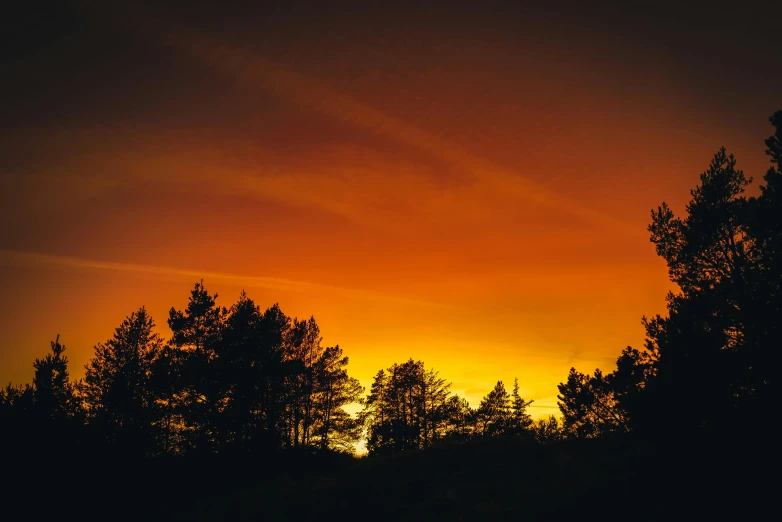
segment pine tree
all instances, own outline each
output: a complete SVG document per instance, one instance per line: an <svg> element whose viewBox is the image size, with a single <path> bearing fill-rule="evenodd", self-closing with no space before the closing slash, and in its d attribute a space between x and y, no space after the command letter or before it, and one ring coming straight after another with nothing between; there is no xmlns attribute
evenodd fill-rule
<svg viewBox="0 0 782 522"><path fill-rule="evenodd" d="M154 330L154 321L143 307L129 315L115 331L114 335L104 343L100 343L94 347L95 355L86 367L82 390L90 423L100 428L107 441L118 446L123 450L145 454L155 452L155 439L152 428L157 416L156 406L151 382L153 363L162 351L163 341Z"/></svg>
<svg viewBox="0 0 782 522"><path fill-rule="evenodd" d="M321 449L336 448L351 451L360 436L360 427L356 419L352 418L343 408L347 405L360 402L364 389L356 378L349 377L346 368L349 361L348 357L344 356L339 346L326 348L315 364L315 390L313 396L314 426L313 434L320 439L317 444Z"/></svg>
<svg viewBox="0 0 782 522"><path fill-rule="evenodd" d="M180 432L190 449L195 449L201 452L213 451L218 443L217 427L224 403L223 390L216 372L215 362L226 310L216 304L217 294L210 295L201 282L195 284L185 311L179 311L172 307L169 312L168 324L172 332L170 347L175 353L170 359L178 364L177 373L179 377L176 408L184 423Z"/></svg>
<svg viewBox="0 0 782 522"><path fill-rule="evenodd" d="M510 431L515 434L519 435L523 435L527 433L532 424L532 419L525 409L535 401L527 401L523 400L519 393L518 379L514 377L514 385L511 397Z"/></svg>
<svg viewBox="0 0 782 522"><path fill-rule="evenodd" d="M410 359L404 363L391 365L386 371L382 370L377 373L359 418L366 430L367 448L371 454L388 453L410 449L425 449L435 442L447 438L454 421L451 417L455 404L451 403L450 384L434 370L426 370L423 362ZM462 409L455 414L463 413Z"/></svg>
<svg viewBox="0 0 782 522"><path fill-rule="evenodd" d="M44 417L50 419L62 419L72 415L77 405L74 399L74 386L69 382L68 359L64 354L66 347L59 343L59 335L58 335L55 341L51 341L51 352L42 359L36 359L33 365L35 371L32 386L32 394L36 410Z"/></svg>
<svg viewBox="0 0 782 522"><path fill-rule="evenodd" d="M291 364L286 386L288 390L288 406L287 417L290 445L295 446L309 446L314 420L313 402L315 390L315 363L322 356L324 349L321 345L322 339L319 328L313 316L309 319L301 321L294 319L292 327L287 334L286 351L286 358Z"/></svg>
<svg viewBox="0 0 782 522"><path fill-rule="evenodd" d="M575 368L571 368L567 381L558 385L558 404L563 416L563 428L570 435L577 438L594 438L620 432L625 432L629 430L626 413L620 406L611 387L609 382L598 368L592 376L578 372Z"/></svg>
<svg viewBox="0 0 782 522"><path fill-rule="evenodd" d="M494 388L483 398L477 411L477 428L480 434L486 436L498 435L504 433L507 429L511 420L511 401L509 396L502 381L498 381Z"/></svg>

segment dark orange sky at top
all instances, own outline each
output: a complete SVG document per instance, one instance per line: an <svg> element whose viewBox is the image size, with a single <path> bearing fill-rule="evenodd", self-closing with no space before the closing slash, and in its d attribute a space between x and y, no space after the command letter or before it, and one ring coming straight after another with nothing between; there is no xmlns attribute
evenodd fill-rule
<svg viewBox="0 0 782 522"><path fill-rule="evenodd" d="M727 146L746 173L760 180L767 164L762 140L770 133L766 118L780 106L780 70L774 63L772 16L750 5L731 11L673 8L658 3L622 8L523 9L506 5L481 8L326 8L287 4L222 8L199 2L186 8L137 6L113 9L87 3L57 8L50 16L21 12L4 55L0 141L0 283L4 292L0 313L0 381L25 382L57 333L68 348L73 376L79 377L95 343L105 340L126 315L145 304L165 336L168 308L184 306L193 284L199 279L229 307L243 289L264 308L278 301L288 315L317 317L326 345L339 344L350 358L350 372L367 386L377 370L413 356L440 371L474 406L499 378L509 384L515 376L536 417L556 412L556 385L573 365L582 370L609 368L623 347L643 345L641 316L664 312L664 296L672 287L645 231L651 209L665 199L679 213L717 147Z"/></svg>

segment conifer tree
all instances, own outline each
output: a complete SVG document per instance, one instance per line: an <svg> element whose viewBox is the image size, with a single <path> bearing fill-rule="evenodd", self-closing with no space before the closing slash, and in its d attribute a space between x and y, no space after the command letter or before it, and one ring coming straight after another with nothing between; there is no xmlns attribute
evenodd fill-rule
<svg viewBox="0 0 782 522"><path fill-rule="evenodd" d="M515 434L520 435L526 434L532 425L532 417L527 413L527 408L535 401L526 401L520 396L519 389L518 379L514 377L514 385L511 397L510 431Z"/></svg>
<svg viewBox="0 0 782 522"><path fill-rule="evenodd" d="M115 331L111 339L94 347L94 357L85 367L85 376L81 389L90 423L99 428L108 442L118 445L121 449L151 453L155 451L155 435L152 430L157 418L156 404L151 383L153 364L163 348L163 340L154 330L154 321L143 307L128 316Z"/></svg>
<svg viewBox="0 0 782 522"><path fill-rule="evenodd" d="M489 436L498 435L504 433L509 426L511 419L511 400L502 381L497 381L495 386L481 401L476 413L477 417L477 429L480 434L484 436Z"/></svg>

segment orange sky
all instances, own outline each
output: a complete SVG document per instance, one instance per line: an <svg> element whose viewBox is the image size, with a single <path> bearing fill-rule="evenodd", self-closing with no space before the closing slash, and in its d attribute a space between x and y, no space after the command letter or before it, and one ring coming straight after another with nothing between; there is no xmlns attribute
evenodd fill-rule
<svg viewBox="0 0 782 522"><path fill-rule="evenodd" d="M316 317L327 345L339 344L350 357L350 372L368 386L375 371L413 356L440 371L474 407L499 378L509 385L516 376L537 417L556 412L556 384L566 378L568 367L609 369L624 345L642 345L641 316L662 312L669 283L646 233L650 209L666 199L679 212L717 147L726 145L748 174L760 179L766 167L762 141L769 133L767 118L782 103L763 58L764 31L752 31L753 16L738 17L743 32L731 37L709 33L708 27L634 16L566 19L544 12L356 11L346 16L329 10L229 13L134 10L114 13L80 7L67 14L82 23L77 31L40 27L35 40L19 40L20 55L7 63L10 81L0 140L1 219L0 280L4 293L0 311L0 381L28 382L33 358L43 356L57 333L67 346L73 375L79 377L95 343L105 340L126 315L145 304L166 335L167 309L184 307L193 283L199 279L228 307L244 288L262 307L278 302L288 315Z"/></svg>

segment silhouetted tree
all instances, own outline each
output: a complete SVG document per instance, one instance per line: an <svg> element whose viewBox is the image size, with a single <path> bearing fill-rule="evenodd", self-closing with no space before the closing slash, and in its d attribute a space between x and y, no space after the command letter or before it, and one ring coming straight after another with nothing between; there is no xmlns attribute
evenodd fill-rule
<svg viewBox="0 0 782 522"><path fill-rule="evenodd" d="M216 350L221 334L226 310L216 305L217 294L209 295L202 282L195 284L185 311L179 311L172 307L169 313L168 324L172 332L170 346L177 354L170 359L176 361L179 366L178 377L177 410L184 422L180 436L190 448L203 452L214 451L218 443L217 423L224 404L224 388L219 383L214 362L217 356Z"/></svg>
<svg viewBox="0 0 782 522"><path fill-rule="evenodd" d="M42 358L36 358L33 365L34 373L32 383L16 386L9 384L0 391L0 445L7 452L30 458L32 466L50 466L54 462L64 463L70 455L69 451L77 451L79 445L84 440L82 411L75 385L70 380L65 346L60 344L58 335L50 344L50 352Z"/></svg>
<svg viewBox="0 0 782 522"><path fill-rule="evenodd" d="M666 404L660 408L682 413L674 423L679 428L721 430L742 424L761 411L757 405L770 396L776 372L770 370L778 359L779 330L773 309L779 310L779 266L775 265L779 215L782 210L778 195L779 171L771 167L760 197L748 200L743 194L750 181L736 166L735 158L721 148L693 191L684 218L677 218L665 203L654 212L649 230L658 253L667 262L671 279L682 291L668 296L668 317L656 317L645 321L651 349L658 355L658 399ZM779 159L778 130L767 142L772 162ZM698 405L684 413L674 405L683 399ZM777 126L782 118L776 115L770 120Z"/></svg>
<svg viewBox="0 0 782 522"><path fill-rule="evenodd" d="M154 423L156 432L159 438L158 445L159 450L165 454L178 454L186 449L186 428L184 407L185 399L182 383L182 352L168 342L160 350L151 363L151 374L148 381L149 391L157 412L157 417Z"/></svg>
<svg viewBox="0 0 782 522"><path fill-rule="evenodd" d="M319 438L318 446L323 449L330 448L351 450L354 444L359 440L361 431L358 420L351 417L343 408L347 405L360 402L364 389L356 378L349 377L346 369L349 359L343 355L342 350L336 346L326 348L314 365L315 384L313 398L313 410L315 414L313 434Z"/></svg>
<svg viewBox="0 0 782 522"><path fill-rule="evenodd" d="M382 368L375 375L368 394L363 403L363 409L359 414L359 419L362 425L366 427L367 448L372 454L390 446L389 439L390 435L389 431L391 412L387 411L389 407L387 397L388 377Z"/></svg>
<svg viewBox="0 0 782 522"><path fill-rule="evenodd" d="M494 388L483 398L477 410L476 415L477 419L476 426L477 432L484 436L489 436L503 434L510 427L512 418L511 400L502 381L498 381Z"/></svg>
<svg viewBox="0 0 782 522"><path fill-rule="evenodd" d="M450 394L450 388L451 384L439 376L439 372L430 369L424 371L421 402L422 406L421 435L422 439L421 444L424 449L445 437L449 411L447 405Z"/></svg>
<svg viewBox="0 0 782 522"><path fill-rule="evenodd" d="M284 439L282 422L285 396L284 384L286 369L284 346L284 336L291 320L275 305L263 313L243 291L238 301L228 310L220 342L217 346L217 375L225 403L219 428L223 442L235 448L246 450L253 448L280 448Z"/></svg>
<svg viewBox="0 0 782 522"><path fill-rule="evenodd" d="M533 422L531 417L527 412L527 408L535 401L525 401L520 395L519 390L518 379L514 377L514 385L511 396L511 409L509 421L509 425L507 431L512 434L525 436L529 434L529 430Z"/></svg>
<svg viewBox="0 0 782 522"><path fill-rule="evenodd" d="M421 447L422 417L422 404L425 372L423 362L410 360L401 364L395 364L388 369L389 378L385 391L386 409L388 416L385 425L379 427L387 433L388 450L399 451L407 449L416 449Z"/></svg>
<svg viewBox="0 0 782 522"><path fill-rule="evenodd" d="M32 396L35 407L39 414L46 418L53 419L60 419L73 415L78 406L74 398L74 387L69 379L67 356L63 355L66 347L59 343L59 334L55 341L51 341L51 352L42 359L36 359L33 365L35 371L32 386Z"/></svg>
<svg viewBox="0 0 782 522"><path fill-rule="evenodd" d="M298 374L301 370L301 364L290 358L287 352L291 320L281 309L278 304L274 304L263 313L259 323L260 333L256 363L261 369L259 388L259 420L262 433L259 442L277 447L289 442L289 431L286 425L286 414L288 401L290 397L287 387L290 377Z"/></svg>
<svg viewBox="0 0 782 522"><path fill-rule="evenodd" d="M90 423L98 427L110 443L117 444L123 451L136 451L146 454L155 453L156 437L152 430L158 416L151 380L154 360L162 353L163 341L154 330L154 321L143 307L129 315L115 331L114 335L104 343L97 344L94 348L95 356L85 368L85 375L81 390Z"/></svg>
<svg viewBox="0 0 782 522"><path fill-rule="evenodd" d="M473 438L475 429L475 412L469 405L467 400L456 395L452 395L446 400L445 411L446 424L444 438L454 442L466 442Z"/></svg>
<svg viewBox="0 0 782 522"><path fill-rule="evenodd" d="M627 346L616 360L616 370L606 376L606 382L612 393L628 430L641 430L648 431L656 429L657 416L653 402L654 396L650 387L654 385L654 378L656 374L656 358L657 352L648 350L640 351Z"/></svg>
<svg viewBox="0 0 782 522"><path fill-rule="evenodd" d="M314 406L314 398L316 381L315 368L316 361L323 355L324 349L321 345L322 339L320 335L320 330L314 318L305 321L293 320L293 324L287 335L286 352L286 360L292 362L291 368L299 368L290 372L287 381L288 398L287 417L290 444L294 447L311 445L315 415Z"/></svg>
<svg viewBox="0 0 782 522"><path fill-rule="evenodd" d="M577 438L594 438L615 433L628 431L628 427L625 412L619 406L609 382L598 368L592 376L579 373L575 368L571 368L567 381L558 385L558 404L563 416L563 428L568 434Z"/></svg>
<svg viewBox="0 0 782 522"><path fill-rule="evenodd" d="M447 438L449 426L454 424L449 417L453 404L449 405L450 395L450 383L439 377L438 372L425 369L423 362L410 359L402 364L395 364L386 371L380 371L376 375L360 417L367 430L367 446L370 453L385 453L410 449L425 449L435 442Z"/></svg>
<svg viewBox="0 0 782 522"><path fill-rule="evenodd" d="M749 417L762 415L775 405L780 392L780 381L777 370L782 362L779 348L782 344L782 324L779 320L782 315L782 111L777 111L769 119L775 130L774 134L765 140L766 152L770 159L771 165L764 177L764 184L760 188L760 195L749 199L750 208L749 230L757 250L757 268L751 280L754 307L749 312L753 321L751 339L755 342L747 347L747 391L752 397L752 411L747 413Z"/></svg>

